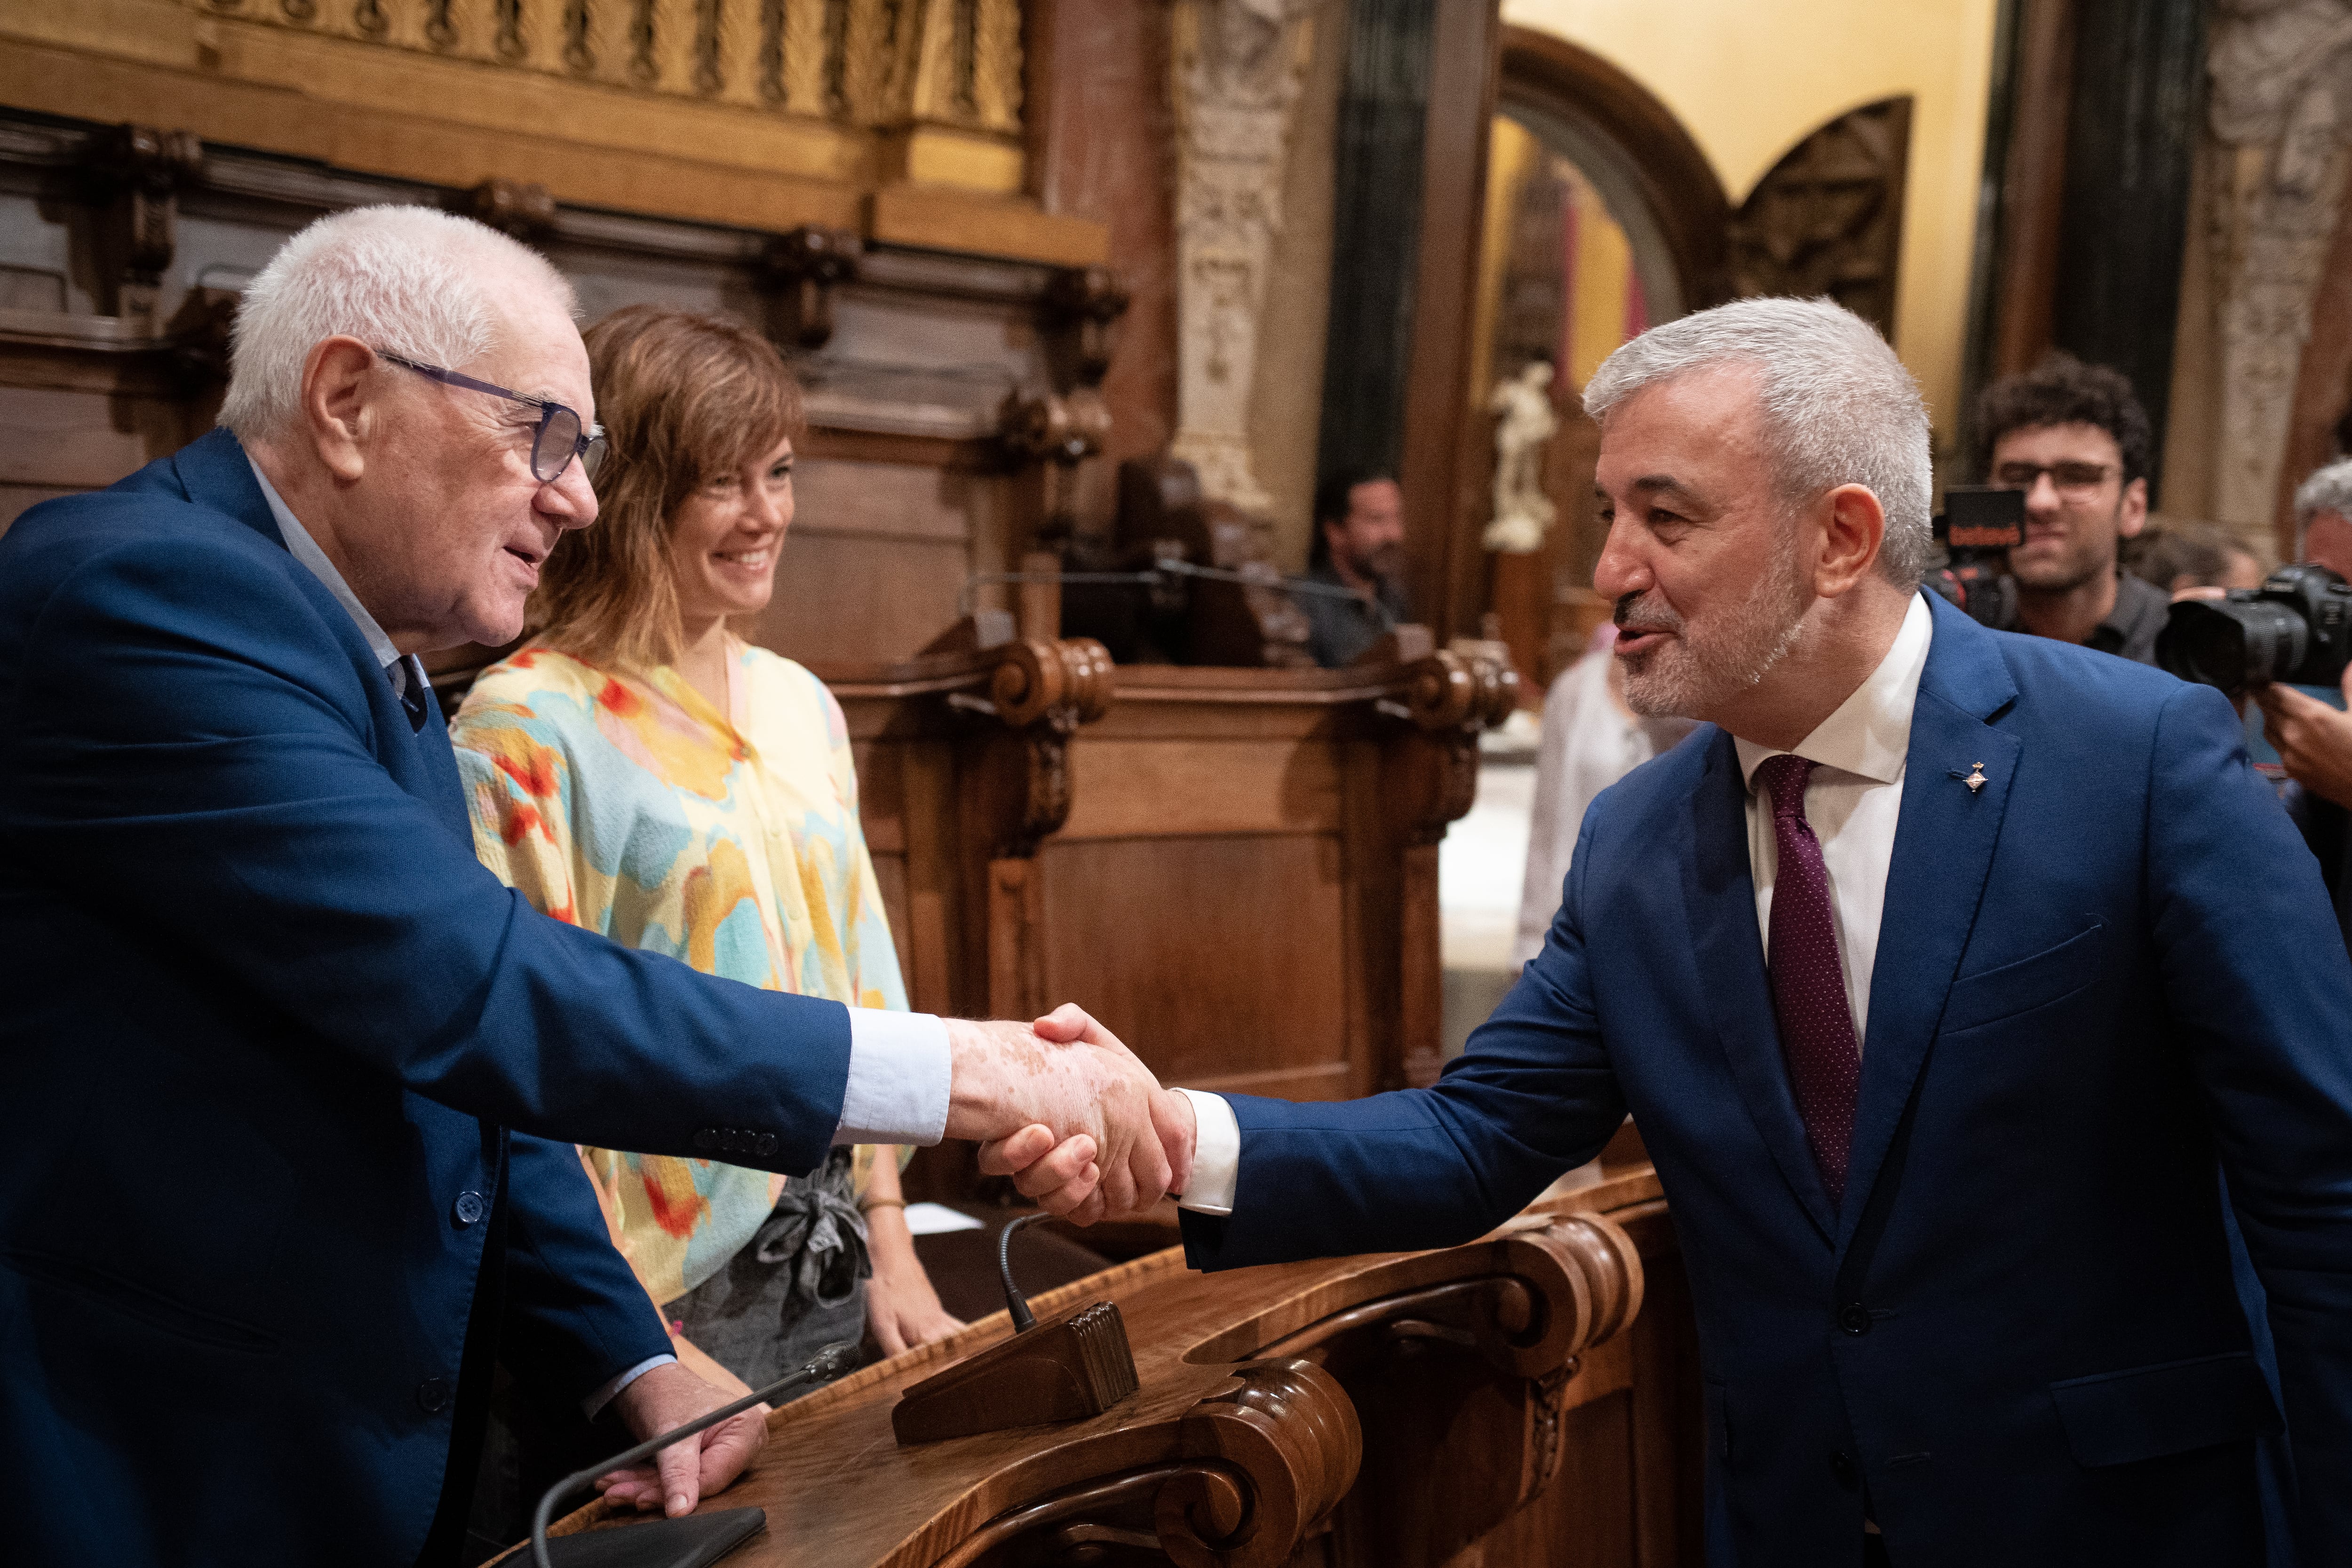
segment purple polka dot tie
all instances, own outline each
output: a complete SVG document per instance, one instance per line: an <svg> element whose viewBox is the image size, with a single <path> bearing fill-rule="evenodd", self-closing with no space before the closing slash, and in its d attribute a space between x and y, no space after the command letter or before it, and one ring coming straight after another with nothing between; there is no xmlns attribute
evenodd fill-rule
<svg viewBox="0 0 2352 1568"><path fill-rule="evenodd" d="M1859 1051L1837 946L1836 925L1822 848L1803 812L1803 800L1813 762L1792 754L1766 758L1757 768L1756 779L1771 799L1778 863L1769 913L1768 961L1776 1017L1793 1093L1823 1181L1833 1204L1843 1201L1859 1087Z"/></svg>

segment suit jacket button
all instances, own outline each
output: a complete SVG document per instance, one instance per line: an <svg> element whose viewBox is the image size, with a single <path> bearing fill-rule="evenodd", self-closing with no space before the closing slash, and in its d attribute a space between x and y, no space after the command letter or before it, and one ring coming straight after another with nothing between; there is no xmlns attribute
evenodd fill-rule
<svg viewBox="0 0 2352 1568"><path fill-rule="evenodd" d="M487 1214L487 1206L483 1197L479 1192L468 1190L461 1193L457 1198L454 1207L454 1218L459 1227L469 1227L480 1221Z"/></svg>
<svg viewBox="0 0 2352 1568"><path fill-rule="evenodd" d="M758 1135L753 1145L753 1152L758 1155L763 1157L772 1155L778 1145L778 1137L772 1133L764 1133Z"/></svg>
<svg viewBox="0 0 2352 1568"><path fill-rule="evenodd" d="M737 1152L741 1146L742 1134L740 1129L730 1128L724 1129L719 1144L720 1152L731 1154Z"/></svg>
<svg viewBox="0 0 2352 1568"><path fill-rule="evenodd" d="M719 1144L719 1135L717 1128L706 1127L695 1132L692 1138L693 1146L699 1151L709 1153L716 1149Z"/></svg>
<svg viewBox="0 0 2352 1568"><path fill-rule="evenodd" d="M429 1414L438 1414L448 1406L450 1398L449 1385L446 1379L436 1376L425 1378L418 1386L415 1397L421 1408Z"/></svg>
<svg viewBox="0 0 2352 1568"><path fill-rule="evenodd" d="M1854 1336L1864 1335L1871 1331L1872 1318L1867 1309L1861 1302L1851 1302L1840 1309L1837 1318L1837 1325L1845 1333Z"/></svg>

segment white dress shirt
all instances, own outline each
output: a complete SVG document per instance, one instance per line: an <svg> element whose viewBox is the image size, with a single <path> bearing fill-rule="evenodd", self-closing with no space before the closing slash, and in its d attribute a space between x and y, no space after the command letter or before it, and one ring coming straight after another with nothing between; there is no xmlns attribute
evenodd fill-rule
<svg viewBox="0 0 2352 1568"><path fill-rule="evenodd" d="M936 1016L852 1007L849 1010L851 1050L842 1112L831 1142L836 1145L873 1144L935 1145L943 1137L951 1085L951 1058L945 1024ZM427 677L416 655L402 655L248 453L248 464L289 551L332 594L359 629L399 696L427 689ZM583 1401L590 1417L636 1376L677 1358L662 1354L622 1372Z"/></svg>
<svg viewBox="0 0 2352 1568"><path fill-rule="evenodd" d="M1864 1039L1869 993L1895 833L1914 707L1932 635L1932 617L1924 600L1915 594L1893 644L1868 678L1793 750L1816 764L1806 792L1805 815L1822 845L1838 931L1841 960L1857 1043ZM1232 1213L1239 1156L1239 1127L1229 1104L1219 1095L1185 1089L1195 1113L1197 1129L1192 1173L1180 1207L1213 1216ZM1734 737L1748 792L1747 822L1760 940L1769 946L1769 917L1778 858L1771 804L1754 786L1755 770L1775 750Z"/></svg>

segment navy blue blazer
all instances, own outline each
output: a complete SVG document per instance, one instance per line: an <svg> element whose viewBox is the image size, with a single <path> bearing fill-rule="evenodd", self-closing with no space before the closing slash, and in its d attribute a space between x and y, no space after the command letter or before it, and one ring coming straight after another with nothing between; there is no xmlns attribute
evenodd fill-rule
<svg viewBox="0 0 2352 1568"><path fill-rule="evenodd" d="M846 1082L850 1025L844 1007L716 979L540 915L477 862L453 754L436 711L415 729L351 617L284 546L237 442L216 432L104 492L36 506L0 541L0 1469L18 1489L5 1555L14 1563L411 1563L434 1516L452 1445L453 1396L475 1293L503 1289L503 1357L550 1397L576 1400L669 1343L656 1315L616 1254L569 1143L694 1155L698 1130L740 1129L747 1165L804 1173L825 1155Z"/></svg>
<svg viewBox="0 0 2352 1568"><path fill-rule="evenodd" d="M2042 1563L2250 1564L2263 1561L2252 1441L2278 1423L2232 1284L2217 1165L2266 1290L2302 1491L2305 1568L2352 1560L2352 979L2312 857L2243 754L2242 728L2219 694L2103 653L1985 630L1931 597L1935 629L1915 714L1871 996L1848 1192L1832 1207L1808 1151L1777 1039L1748 856L1744 786L1731 737L1710 726L1598 798L1585 818L1548 945L1435 1087L1336 1104L1231 1098L1243 1136L1234 1216L1183 1217L1189 1257L1201 1268L1463 1242L1511 1216L1563 1170L1593 1155L1630 1109L1661 1174L1688 1265L1703 1351L1712 1531L1744 1565L1857 1563L1866 1505L1902 1568ZM1974 793L1958 777L1980 761L1990 782Z"/></svg>

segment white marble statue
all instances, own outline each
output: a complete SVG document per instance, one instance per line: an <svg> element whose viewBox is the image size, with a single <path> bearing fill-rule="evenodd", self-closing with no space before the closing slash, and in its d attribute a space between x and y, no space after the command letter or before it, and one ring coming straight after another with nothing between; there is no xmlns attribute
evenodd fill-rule
<svg viewBox="0 0 2352 1568"><path fill-rule="evenodd" d="M1498 382L1488 402L1488 412L1497 415L1492 518L1482 538L1486 549L1505 553L1525 554L1538 551L1557 512L1542 484L1543 459L1549 441L1559 425L1549 392L1555 371L1549 363L1539 360L1529 362L1517 376Z"/></svg>

